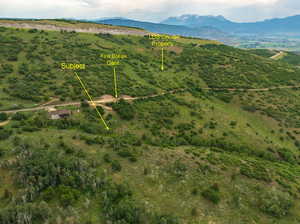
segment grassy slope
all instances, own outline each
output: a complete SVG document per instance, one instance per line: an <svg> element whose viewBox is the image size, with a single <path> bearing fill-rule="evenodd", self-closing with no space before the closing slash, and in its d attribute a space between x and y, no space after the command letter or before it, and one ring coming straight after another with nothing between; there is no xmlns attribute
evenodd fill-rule
<svg viewBox="0 0 300 224"><path fill-rule="evenodd" d="M278 60L282 62L284 62L292 65L299 66L300 64L300 58L299 53L295 52L292 52L286 51L285 54L283 54L281 58L277 59ZM260 56L269 58L273 56L274 55L276 55L279 51L270 50L266 49L251 49L253 50L249 50L249 52Z"/></svg>
<svg viewBox="0 0 300 224"><path fill-rule="evenodd" d="M89 172L79 174L84 177L93 171L105 176L103 185L94 193L84 188L62 178L59 183L80 190L80 197L69 204L76 210L68 210L57 192L52 199L44 196L50 184L44 184L44 189L34 194L34 206L43 200L47 201L47 207L51 212L45 216L52 224L58 216L67 223L74 219L81 223L103 223L108 219L116 221L112 216L106 217L103 195L109 191L104 187L110 183L127 184L134 194L129 197L139 207L140 221L135 222L123 217L129 223L178 223L170 218L168 222L156 221L163 213L166 217L177 216L179 223L298 223L300 218L299 209L299 150L296 146L299 139L299 90L277 90L261 93L200 91L197 87L239 87L248 88L286 85L299 83L299 71L294 67L250 54L244 51L224 46L212 45L197 46L189 45L186 39L177 44L178 48L167 52L165 72L159 71L160 59L159 50L153 49L146 38L50 32L42 33L30 33L26 30L5 29L0 32L2 44L1 66L8 64L13 65L13 72L2 74L1 85L7 89L1 93L2 109L12 107L16 104L28 106L45 101L51 97L61 97L65 100L85 98L71 72L64 72L59 69L59 63L64 61L88 64L88 69L80 74L94 97L113 93L111 68L99 66L99 53L126 52L130 58L118 69L120 93L135 96L157 93L165 90L189 87L188 91L163 97L136 101L130 106L135 118L128 121L123 119L116 112L112 112L112 118L106 111L105 118L113 130L108 134L99 128L98 120L87 111L72 115L73 124L48 121L43 113L29 113L20 121L12 121L1 133L13 132L8 139L3 138L0 143L2 164L12 161L12 165L1 165L1 194L6 188L17 199L23 194L21 189L28 189L29 185L18 184L17 174L25 173L24 164L31 163L36 172L24 177L24 182L37 183L42 180L33 180L30 176L44 176L37 173L46 168L42 165L64 158L68 161L74 159L88 165ZM34 156L41 148L45 151L41 154L52 158L51 151L57 152L53 160L46 163L42 158L16 157L28 149ZM217 205L203 197L202 193L218 184L220 201ZM122 167L120 172L113 171L111 162L102 160L105 154L109 154L112 160L118 160ZM3 208L10 200L10 206L15 206L10 197L1 199ZM18 72L22 62L30 67L22 74ZM35 218L32 223L41 223L42 218ZM286 198L291 198L292 206L287 205ZM59 192L59 184L50 183ZM8 60L14 53L18 60ZM75 176L74 169L64 168ZM63 213L55 208L61 206ZM18 201L21 207L26 205ZM125 210L113 208L119 212ZM33 85L36 89L32 92Z"/></svg>

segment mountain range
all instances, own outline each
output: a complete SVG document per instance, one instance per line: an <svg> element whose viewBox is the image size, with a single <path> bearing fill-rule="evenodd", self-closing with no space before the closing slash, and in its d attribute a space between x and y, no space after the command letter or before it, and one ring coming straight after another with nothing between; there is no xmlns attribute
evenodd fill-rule
<svg viewBox="0 0 300 224"><path fill-rule="evenodd" d="M170 17L164 20L159 23L145 22L123 18L97 19L91 21L97 23L124 26L136 27L148 30L149 31L159 33L164 33L172 35L178 35L194 37L217 40L225 43L226 44L235 45L244 41L242 38L249 36L253 39L250 40L257 40L261 38L273 36L288 37L297 37L300 33L299 29L300 25L300 15L283 18L275 18L262 21L242 23L230 21L222 16L208 16L190 15L189 14L176 17Z"/></svg>
<svg viewBox="0 0 300 224"><path fill-rule="evenodd" d="M209 16L187 15L183 15L178 17L171 17L161 22L162 24L179 25L191 27L195 27L210 26L219 29L224 32L235 33L233 34L250 33L250 34L257 33L261 33L265 34L276 33L299 33L300 19L300 15L293 16L284 18L278 18L270 19L262 21L255 22L243 23L233 22L227 19L222 16Z"/></svg>
<svg viewBox="0 0 300 224"><path fill-rule="evenodd" d="M206 25L195 27L191 27L179 24L180 25L172 24L166 24L158 23L144 22L140 21L121 18L113 18L109 19L94 20L93 22L118 26L125 26L142 28L151 32L160 33L166 33L172 35L177 35L195 37L201 37L201 38L217 40L222 41L228 43L232 42L232 36L227 33L220 30L220 29L209 26L204 26Z"/></svg>

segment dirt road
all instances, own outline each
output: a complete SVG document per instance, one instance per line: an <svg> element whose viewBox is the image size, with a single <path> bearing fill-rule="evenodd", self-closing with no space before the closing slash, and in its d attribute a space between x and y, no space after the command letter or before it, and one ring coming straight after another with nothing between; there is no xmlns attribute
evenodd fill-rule
<svg viewBox="0 0 300 224"><path fill-rule="evenodd" d="M43 30L54 31L66 31L70 32L73 31L83 33L100 33L104 34L121 35L130 35L143 36L149 34L149 32L142 30L128 28L128 29L121 27L114 26L110 27L103 27L102 28L100 24L93 24L96 26L92 27L70 27L59 25L48 24L36 23L26 21L17 23L12 21L7 22L9 21L2 22L0 20L0 26L5 27L12 28L33 29Z"/></svg>
<svg viewBox="0 0 300 224"><path fill-rule="evenodd" d="M109 110L113 110L109 107L104 104L117 102L118 100L122 99L126 101L132 101L142 99L146 99L153 98L166 95L169 94L174 94L180 92L188 90L186 89L176 89L174 90L168 91L163 93L140 97L134 97L126 96L118 98L112 98L114 97L101 99L102 98L97 98L94 100L94 104L97 105L104 107L104 109ZM0 112L4 113L11 114L19 112L24 112L37 111L50 109L56 107L76 106L80 106L81 102L76 101L78 102L74 102L60 103L51 105L34 107L35 108L28 108L11 110L1 111ZM224 91L241 91L256 92L260 92L269 91L277 89L287 89L300 88L300 84L299 86L284 86L265 88L250 89L234 88L200 88L203 90ZM89 101L89 105L93 105L93 103Z"/></svg>
<svg viewBox="0 0 300 224"><path fill-rule="evenodd" d="M0 122L0 127L2 127L6 125L10 122L10 120L6 120L8 121Z"/></svg>
<svg viewBox="0 0 300 224"><path fill-rule="evenodd" d="M271 59L278 60L285 56L287 54L285 52L281 51L280 52L270 57Z"/></svg>
<svg viewBox="0 0 300 224"><path fill-rule="evenodd" d="M300 84L299 86L280 86L276 87L262 88L251 88L253 89L249 88L250 89L242 88L212 88L214 87L210 88L202 88L203 90L207 90L224 91L239 91L256 92L261 92L274 90L279 89L287 89L300 88Z"/></svg>

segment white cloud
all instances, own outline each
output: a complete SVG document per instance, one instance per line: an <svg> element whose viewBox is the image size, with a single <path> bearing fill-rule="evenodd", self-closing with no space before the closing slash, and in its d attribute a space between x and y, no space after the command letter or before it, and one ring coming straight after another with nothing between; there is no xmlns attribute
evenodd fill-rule
<svg viewBox="0 0 300 224"><path fill-rule="evenodd" d="M135 19L159 21L169 16L174 16L182 14L198 14L205 15L209 14L216 15L221 14L239 20L248 20L255 19L258 17L255 10L251 13L249 13L249 9L254 8L264 9L265 8L271 10L278 5L279 6L286 1L293 2L298 0L0 0L0 17L15 17L48 18L90 18L113 17L118 16L127 17ZM237 9L248 9L248 13L244 14ZM284 9L287 14L289 9Z"/></svg>

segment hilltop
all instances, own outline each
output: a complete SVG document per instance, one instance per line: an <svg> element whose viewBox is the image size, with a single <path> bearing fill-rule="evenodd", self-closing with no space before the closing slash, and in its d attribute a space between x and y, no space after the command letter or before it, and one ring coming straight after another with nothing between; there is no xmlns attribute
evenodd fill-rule
<svg viewBox="0 0 300 224"><path fill-rule="evenodd" d="M153 47L149 36L139 35L74 32L80 26L95 26L88 23L73 24L71 30L42 30L32 27L28 29L0 27L0 117L1 121L0 138L0 223L14 224L19 222L28 224L63 223L97 224L102 223L145 224L214 223L218 224L247 223L266 223L295 224L300 222L299 184L300 166L300 69L292 64L269 58L278 52L260 52L237 49L212 41L194 38L179 37L168 41L174 46L164 48L164 70L161 69L162 59L162 47ZM60 63L71 63L84 64L86 69L76 71L97 105L87 103L88 97L73 70L63 70ZM120 65L115 67L119 97L115 98L114 68L106 65L103 55L124 55ZM95 110L95 105L109 127L107 131ZM98 25L110 29L121 29L113 26ZM65 117L56 120L60 112ZM15 111L25 108L30 110L22 112ZM67 28L66 21L60 22Z"/></svg>

